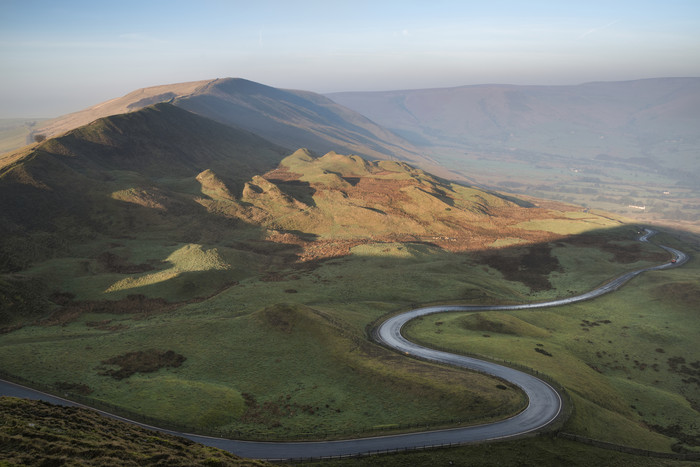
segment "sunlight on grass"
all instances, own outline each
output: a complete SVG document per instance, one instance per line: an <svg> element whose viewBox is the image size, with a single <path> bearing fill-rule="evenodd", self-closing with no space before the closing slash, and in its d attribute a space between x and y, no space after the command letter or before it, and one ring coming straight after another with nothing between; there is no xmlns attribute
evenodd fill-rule
<svg viewBox="0 0 700 467"><path fill-rule="evenodd" d="M500 238L495 241L489 246L493 248L501 248L519 244L527 242L521 238L509 237L503 237L505 238Z"/></svg>
<svg viewBox="0 0 700 467"><path fill-rule="evenodd" d="M165 259L174 266L166 270L144 275L128 277L113 284L104 291L107 293L150 285L166 281L177 277L183 272L189 272L219 270L227 270L231 268L231 265L225 262L216 248L205 250L202 249L202 245L194 244L188 244L174 252Z"/></svg>

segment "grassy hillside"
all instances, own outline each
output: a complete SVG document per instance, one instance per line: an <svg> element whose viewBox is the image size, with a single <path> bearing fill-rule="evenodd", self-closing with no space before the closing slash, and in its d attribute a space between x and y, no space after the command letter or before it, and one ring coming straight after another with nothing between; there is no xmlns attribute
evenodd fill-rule
<svg viewBox="0 0 700 467"><path fill-rule="evenodd" d="M252 134L221 125L167 104L161 104L133 113L105 118L20 152L0 169L0 231L4 237L0 252L0 270L21 270L28 262L58 254L66 254L71 247L101 235L119 239L140 230L185 229L200 207L194 200L202 191L196 176L206 170L216 170L232 189L240 191L244 180L255 174L274 167L287 151Z"/></svg>
<svg viewBox="0 0 700 467"><path fill-rule="evenodd" d="M96 466L111 465L133 466L154 465L209 465L238 467L271 465L265 462L242 459L227 452L197 444L186 439L148 430L123 422L101 416L94 412L78 408L58 407L47 403L2 397L0 403L0 465L38 466L43 465L92 465Z"/></svg>
<svg viewBox="0 0 700 467"><path fill-rule="evenodd" d="M472 422L518 408L522 401L515 390L494 390L500 382L409 360L368 343L364 327L384 314L416 304L443 301L482 303L535 300L586 290L612 275L659 261L652 247L634 248L633 231L622 229L552 242L546 254L539 245L477 252L454 253L416 243L363 244L351 249L351 254L322 262L287 262L270 253L235 259L222 248L215 253L190 247L169 255L174 266L184 268L180 276L149 285L105 293L107 283L94 274L59 279L46 267L59 267L58 262L24 272L63 292L53 296L57 310L46 319L14 330L0 337L0 354L5 370L59 388L72 388L93 399L117 405L130 412L158 418L170 424L220 432L230 436L262 438L330 437L377 433L417 424L439 426L452 421ZM673 288L682 299L675 316L665 309L658 322L640 317L659 307L631 283L619 299L624 305L597 301L566 309L543 310L532 314L482 313L458 322L444 316L425 324L433 336L467 344L466 351L531 366L560 380L574 397L575 411L567 431L632 446L668 450L680 440L672 427L678 423L684 434L682 445L693 447L694 405L692 375L683 373L698 358L690 353L696 322L682 319L693 300L686 276L680 274L654 293ZM157 298L207 289L213 273L237 275L238 283L208 298L175 303ZM553 259L548 268L528 268L532 255ZM179 366L170 366L161 356L170 351L185 358ZM618 371L622 377L614 380L599 372ZM129 264L141 264L136 248ZM515 275L508 268L514 261L521 266ZM120 280L141 274L111 274ZM686 359L671 372L676 356ZM231 267L221 270L223 257ZM533 350L544 348L552 357ZM129 374L119 380L111 374ZM663 403L663 413L653 407ZM127 356L140 351L139 359Z"/></svg>
<svg viewBox="0 0 700 467"><path fill-rule="evenodd" d="M212 81L197 92L180 97L174 101L175 105L220 122L237 127L244 128L280 145L293 148L306 147L322 154L332 150L360 154L366 157L383 159L398 158L415 162L428 163L428 159L406 140L386 130L360 114L339 105L324 96L306 91L278 89L243 79L226 78Z"/></svg>
<svg viewBox="0 0 700 467"><path fill-rule="evenodd" d="M329 242L329 248L342 242L392 241L397 239L428 242L455 250L479 247L492 242L506 230L505 224L511 223L519 217L525 221L535 211L544 218L551 218L550 214L531 205L531 209L524 208L501 196L449 182L400 162L385 161L369 162L357 156L345 156L332 152L318 158L305 150L300 150L282 160L277 169L252 179L245 184L240 200L215 198L203 203L211 212L239 218L279 232L297 232L303 237ZM530 238L538 237L533 230L531 236L521 229L519 235ZM496 235L496 226L502 227Z"/></svg>

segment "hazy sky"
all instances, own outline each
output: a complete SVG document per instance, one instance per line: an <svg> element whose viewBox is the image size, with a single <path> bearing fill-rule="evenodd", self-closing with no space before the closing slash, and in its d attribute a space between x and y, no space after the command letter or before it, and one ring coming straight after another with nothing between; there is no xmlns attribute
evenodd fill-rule
<svg viewBox="0 0 700 467"><path fill-rule="evenodd" d="M0 0L0 117L50 117L75 111L142 87L188 81L226 77L241 77L277 87L301 89L320 92L441 87L489 83L534 84L564 84L670 76L700 76L700 0L630 1L600 0L422 1L343 0L151 1Z"/></svg>

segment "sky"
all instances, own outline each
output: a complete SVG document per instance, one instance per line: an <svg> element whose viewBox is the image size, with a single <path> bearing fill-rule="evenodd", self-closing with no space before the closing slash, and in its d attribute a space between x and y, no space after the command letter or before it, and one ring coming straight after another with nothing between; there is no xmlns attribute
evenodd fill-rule
<svg viewBox="0 0 700 467"><path fill-rule="evenodd" d="M456 1L308 0L191 0L118 0L0 0L0 118L28 118L53 117L76 111L146 86L228 77L241 77L279 88L303 89L320 93L447 87L490 83L561 85L661 77L700 76L700 0L631 1L507 0Z"/></svg>

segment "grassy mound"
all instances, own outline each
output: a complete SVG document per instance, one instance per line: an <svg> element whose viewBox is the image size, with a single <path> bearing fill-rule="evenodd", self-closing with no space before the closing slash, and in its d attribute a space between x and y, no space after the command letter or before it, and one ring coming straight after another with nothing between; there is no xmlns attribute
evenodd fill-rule
<svg viewBox="0 0 700 467"><path fill-rule="evenodd" d="M458 325L466 329L491 333L505 334L517 336L538 337L547 337L550 333L546 330L515 317L504 313L494 312L488 312L484 313L475 313L467 315L457 321Z"/></svg>
<svg viewBox="0 0 700 467"><path fill-rule="evenodd" d="M121 405L138 414L152 414L168 424L185 428L208 429L220 429L238 421L245 411L245 400L242 394L229 386L221 384L194 380L178 377L171 372L161 374L132 376L127 382L128 393L122 394Z"/></svg>

